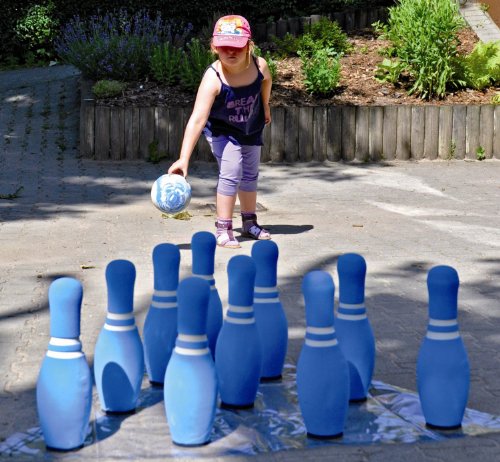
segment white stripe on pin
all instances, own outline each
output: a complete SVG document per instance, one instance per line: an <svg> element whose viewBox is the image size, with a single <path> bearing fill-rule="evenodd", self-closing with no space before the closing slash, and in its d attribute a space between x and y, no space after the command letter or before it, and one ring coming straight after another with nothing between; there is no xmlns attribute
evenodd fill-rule
<svg viewBox="0 0 500 462"><path fill-rule="evenodd" d="M160 309L166 309L177 308L178 305L177 302L160 302L152 301L151 304L152 307Z"/></svg>
<svg viewBox="0 0 500 462"><path fill-rule="evenodd" d="M131 325L122 326L118 326L112 325L105 323L104 326L105 329L111 331L115 331L119 332L130 331L136 329L136 328L135 324Z"/></svg>
<svg viewBox="0 0 500 462"><path fill-rule="evenodd" d="M237 313L248 313L253 312L253 307L251 306L240 306L228 305L228 311L231 311Z"/></svg>
<svg viewBox="0 0 500 462"><path fill-rule="evenodd" d="M454 332L439 332L427 331L426 337L429 339L436 340L453 340L459 338L460 336L458 331Z"/></svg>
<svg viewBox="0 0 500 462"><path fill-rule="evenodd" d="M306 334L308 333L318 335L326 335L332 334L336 333L334 327L315 327L307 326L305 332L306 330Z"/></svg>
<svg viewBox="0 0 500 462"><path fill-rule="evenodd" d="M261 287L255 286L254 289L254 293L258 293L262 294L269 293L277 292L277 286L271 287Z"/></svg>
<svg viewBox="0 0 500 462"><path fill-rule="evenodd" d="M240 318L226 317L225 320L226 322L234 324L254 324L255 322L255 318Z"/></svg>
<svg viewBox="0 0 500 462"><path fill-rule="evenodd" d="M338 307L344 309L360 309L365 308L365 303L353 304L342 303L340 301Z"/></svg>
<svg viewBox="0 0 500 462"><path fill-rule="evenodd" d="M207 341L208 339L207 335L192 335L182 334L178 334L178 340L182 341L191 342L200 342Z"/></svg>
<svg viewBox="0 0 500 462"><path fill-rule="evenodd" d="M445 320L439 320L430 318L429 320L429 324L430 326L441 327L453 327L458 325L457 319Z"/></svg>
<svg viewBox="0 0 500 462"><path fill-rule="evenodd" d="M306 337L305 341L305 344L312 347L326 347L335 346L338 344L338 340L336 339L329 340L325 341L321 341L308 339Z"/></svg>
<svg viewBox="0 0 500 462"><path fill-rule="evenodd" d="M123 314L112 313L108 312L107 314L107 318L111 320L124 321L129 320L134 318L134 317L133 313L129 313Z"/></svg>
<svg viewBox="0 0 500 462"><path fill-rule="evenodd" d="M163 297L175 297L177 296L177 292L176 290L172 291L162 290L154 290L153 294L154 296Z"/></svg>
<svg viewBox="0 0 500 462"><path fill-rule="evenodd" d="M68 346L78 346L81 344L79 340L73 339L68 339L62 338L52 337L49 342L50 345L57 346L63 346L61 347Z"/></svg>
<svg viewBox="0 0 500 462"><path fill-rule="evenodd" d="M193 273L192 275L195 277L197 277L205 280L210 282L214 280L214 278L213 274L211 275L207 275L197 274Z"/></svg>
<svg viewBox="0 0 500 462"><path fill-rule="evenodd" d="M200 356L205 355L210 353L209 349L208 348L200 349L192 349L176 346L174 349L175 352L182 355L195 356Z"/></svg>
<svg viewBox="0 0 500 462"><path fill-rule="evenodd" d="M254 298L254 304L265 303L279 303L280 301L278 297L273 297L275 298Z"/></svg>
<svg viewBox="0 0 500 462"><path fill-rule="evenodd" d="M337 318L342 320L357 321L367 319L367 315L366 314L354 315L350 315L341 313L337 313Z"/></svg>
<svg viewBox="0 0 500 462"><path fill-rule="evenodd" d="M76 359L81 357L84 356L83 352L59 352L48 350L45 356L57 359Z"/></svg>

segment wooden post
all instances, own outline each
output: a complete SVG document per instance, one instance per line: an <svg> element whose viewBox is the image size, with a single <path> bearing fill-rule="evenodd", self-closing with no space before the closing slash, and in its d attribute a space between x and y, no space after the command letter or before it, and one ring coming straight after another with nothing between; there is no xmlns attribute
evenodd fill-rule
<svg viewBox="0 0 500 462"><path fill-rule="evenodd" d="M314 108L313 117L313 160L322 162L326 159L327 139L327 108L319 106Z"/></svg>
<svg viewBox="0 0 500 462"><path fill-rule="evenodd" d="M494 121L494 106L490 105L482 105L480 108L480 126L479 139L480 145L484 150L486 158L492 158L493 152Z"/></svg>
<svg viewBox="0 0 500 462"><path fill-rule="evenodd" d="M356 108L353 106L342 106L342 143L341 147L342 159L346 161L350 161L354 160L355 156L356 146Z"/></svg>
<svg viewBox="0 0 500 462"><path fill-rule="evenodd" d="M412 159L419 160L424 157L425 124L425 108L422 106L413 106L411 112L411 128L410 151L410 156Z"/></svg>
<svg viewBox="0 0 500 462"><path fill-rule="evenodd" d="M308 161L312 160L313 156L313 115L314 111L313 107L304 106L299 108L299 153L298 153L300 161Z"/></svg>
<svg viewBox="0 0 500 462"><path fill-rule="evenodd" d="M452 142L453 118L453 112L451 106L441 106L439 110L439 130L438 153L438 157L441 159L449 159L454 149Z"/></svg>
<svg viewBox="0 0 500 462"><path fill-rule="evenodd" d="M452 138L452 142L453 158L458 159L464 159L466 154L466 118L467 106L463 105L453 106L453 119Z"/></svg>
<svg viewBox="0 0 500 462"><path fill-rule="evenodd" d="M396 158L399 160L408 160L411 155L411 107L406 105L402 105L397 108L398 114L396 148Z"/></svg>
<svg viewBox="0 0 500 462"><path fill-rule="evenodd" d="M150 147L151 143L155 141L155 114L154 107L140 107L139 110L139 157L143 159L148 159L150 156Z"/></svg>
<svg viewBox="0 0 500 462"><path fill-rule="evenodd" d="M466 123L466 158L471 159L477 159L477 150L480 145L479 133L480 127L480 106L471 106L467 106Z"/></svg>
<svg viewBox="0 0 500 462"><path fill-rule="evenodd" d="M439 107L435 106L425 106L426 121L425 125L424 148L424 155L426 159L432 160L437 158L439 147Z"/></svg>
<svg viewBox="0 0 500 462"><path fill-rule="evenodd" d="M270 124L271 134L270 157L271 162L282 162L284 158L285 152L285 136L287 135L285 131L285 112L283 107L276 107L272 109L272 123Z"/></svg>
<svg viewBox="0 0 500 462"><path fill-rule="evenodd" d="M284 156L286 162L294 162L298 160L299 156L298 148L299 140L299 107L285 107L284 109L285 141L285 149Z"/></svg>
<svg viewBox="0 0 500 462"><path fill-rule="evenodd" d="M124 158L125 144L125 130L124 107L112 107L110 114L110 158L113 160L120 160Z"/></svg>
<svg viewBox="0 0 500 462"><path fill-rule="evenodd" d="M263 134L263 144L261 152L261 162L266 162L270 161L270 156L271 140L272 132L271 134L271 129L269 125L268 125L264 127Z"/></svg>
<svg viewBox="0 0 500 462"><path fill-rule="evenodd" d="M355 160L366 162L370 159L369 148L369 128L370 108L366 106L358 106L355 108L356 112L355 120L356 122L356 133L355 140L356 138L355 151Z"/></svg>
<svg viewBox="0 0 500 462"><path fill-rule="evenodd" d="M342 114L341 107L337 106L330 106L327 110L327 143L326 156L329 161L339 161L341 158L342 132Z"/></svg>
<svg viewBox="0 0 500 462"><path fill-rule="evenodd" d="M397 107L391 106L385 106L384 109L383 132L383 160L392 160L396 157L397 139Z"/></svg>
<svg viewBox="0 0 500 462"><path fill-rule="evenodd" d="M108 160L110 152L110 107L104 106L96 106L95 115L96 119L95 128L95 160Z"/></svg>
<svg viewBox="0 0 500 462"><path fill-rule="evenodd" d="M383 156L383 131L384 111L383 107L377 106L370 107L369 126L368 132L369 138L369 156L371 160L375 161L380 160Z"/></svg>
<svg viewBox="0 0 500 462"><path fill-rule="evenodd" d="M158 142L158 149L159 153L166 154L168 160L174 160L173 157L169 151L168 140L168 123L169 111L167 107L159 106L161 107L157 107L155 114L155 118L156 134Z"/></svg>
<svg viewBox="0 0 500 462"><path fill-rule="evenodd" d="M81 103L80 116L80 154L86 158L93 158L95 154L95 145L94 141L95 137L95 103L93 99L83 99Z"/></svg>

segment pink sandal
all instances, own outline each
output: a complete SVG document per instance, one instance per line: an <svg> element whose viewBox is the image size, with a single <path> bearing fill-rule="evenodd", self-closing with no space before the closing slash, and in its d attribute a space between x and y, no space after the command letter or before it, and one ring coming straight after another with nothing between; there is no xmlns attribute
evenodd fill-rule
<svg viewBox="0 0 500 462"><path fill-rule="evenodd" d="M218 220L216 223L217 230L216 233L216 239L217 245L221 247L234 249L241 248L239 243L234 236L232 226L231 220Z"/></svg>

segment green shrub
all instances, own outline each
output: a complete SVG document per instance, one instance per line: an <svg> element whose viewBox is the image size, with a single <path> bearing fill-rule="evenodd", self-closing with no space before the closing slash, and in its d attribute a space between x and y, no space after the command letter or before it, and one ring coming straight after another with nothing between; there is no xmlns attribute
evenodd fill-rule
<svg viewBox="0 0 500 462"><path fill-rule="evenodd" d="M280 57L297 56L297 53L300 47L301 39L287 32L283 38L273 36L272 41L276 47L276 54Z"/></svg>
<svg viewBox="0 0 500 462"><path fill-rule="evenodd" d="M196 91L200 83L206 68L215 60L215 56L209 48L205 46L197 39L192 39L187 45L186 49L180 63L180 83L183 88L192 92Z"/></svg>
<svg viewBox="0 0 500 462"><path fill-rule="evenodd" d="M387 82L392 84L396 84L399 81L400 77L406 66L398 59L393 59L385 58L382 62L377 65L377 69L375 75L375 79L380 82Z"/></svg>
<svg viewBox="0 0 500 462"><path fill-rule="evenodd" d="M465 86L480 90L496 84L500 84L500 41L487 43L478 42L472 52L461 59L461 70L460 77L463 79Z"/></svg>
<svg viewBox="0 0 500 462"><path fill-rule="evenodd" d="M168 85L173 85L179 82L179 70L181 62L183 58L183 53L182 49L176 47L168 42L163 44L153 47L151 58L151 67L154 78L161 83Z"/></svg>
<svg viewBox="0 0 500 462"><path fill-rule="evenodd" d="M495 94L492 98L491 101L492 104L499 105L500 103L500 93Z"/></svg>
<svg viewBox="0 0 500 462"><path fill-rule="evenodd" d="M257 56L263 57L266 61L268 65L273 82L276 79L277 75L277 62L273 57L270 51L265 51L267 52L263 55L262 51L256 44L254 47L254 55Z"/></svg>
<svg viewBox="0 0 500 462"><path fill-rule="evenodd" d="M456 73L458 57L457 47L458 43L457 33L465 24L459 13L457 3L453 0L400 0L398 5L389 9L388 25L383 34L384 37L392 42L391 55L397 56L404 65L412 80L413 84L409 91L410 94L414 93L424 98L441 97L445 95L448 85L458 85L459 78Z"/></svg>
<svg viewBox="0 0 500 462"><path fill-rule="evenodd" d="M98 80L92 87L92 91L96 98L100 99L111 98L119 95L126 89L126 84L122 82L114 80Z"/></svg>
<svg viewBox="0 0 500 462"><path fill-rule="evenodd" d="M310 26L307 32L300 37L298 44L298 48L300 52L301 56L312 56L320 50L329 49L332 54L340 54L349 51L350 45L347 36L340 27L337 22L329 20L328 18L322 17L318 22Z"/></svg>
<svg viewBox="0 0 500 462"><path fill-rule="evenodd" d="M332 56L332 50L326 48L315 51L312 56L301 53L302 69L305 77L304 84L308 92L315 95L324 96L328 96L338 87L340 79L340 64L338 56Z"/></svg>
<svg viewBox="0 0 500 462"><path fill-rule="evenodd" d="M15 28L15 33L20 43L24 44L26 48L31 55L28 55L29 59L33 60L37 58L45 60L53 56L53 49L52 42L58 31L59 23L55 16L55 5L50 1L45 5L36 4L30 7L25 15L17 21Z"/></svg>

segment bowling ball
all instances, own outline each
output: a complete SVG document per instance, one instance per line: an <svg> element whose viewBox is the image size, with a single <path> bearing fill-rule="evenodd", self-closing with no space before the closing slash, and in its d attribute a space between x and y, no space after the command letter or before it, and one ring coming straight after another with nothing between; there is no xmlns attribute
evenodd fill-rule
<svg viewBox="0 0 500 462"><path fill-rule="evenodd" d="M151 189L151 198L154 205L161 211L168 214L176 214L181 212L187 208L191 199L191 186L182 175L174 174L164 174L155 181Z"/></svg>

